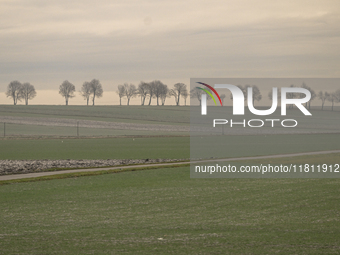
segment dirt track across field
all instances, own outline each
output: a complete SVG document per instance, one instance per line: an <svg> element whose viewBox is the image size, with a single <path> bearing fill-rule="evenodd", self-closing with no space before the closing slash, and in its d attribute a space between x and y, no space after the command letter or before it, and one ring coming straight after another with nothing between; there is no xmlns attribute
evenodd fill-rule
<svg viewBox="0 0 340 255"><path fill-rule="evenodd" d="M86 172L91 172L107 170L114 170L134 168L155 167L173 166L194 163L217 162L237 161L258 159L279 158L283 158L300 156L311 155L318 155L325 154L340 153L340 150L333 150L331 151L327 151L309 152L289 154L284 154L264 156L248 157L235 158L221 159L215 159L195 161L162 163L152 164L132 165L113 167L103 168L81 169L71 170L67 170L48 172L44 172L24 174L8 175L0 176L0 181L19 179L31 178L47 176L51 176L60 174Z"/></svg>

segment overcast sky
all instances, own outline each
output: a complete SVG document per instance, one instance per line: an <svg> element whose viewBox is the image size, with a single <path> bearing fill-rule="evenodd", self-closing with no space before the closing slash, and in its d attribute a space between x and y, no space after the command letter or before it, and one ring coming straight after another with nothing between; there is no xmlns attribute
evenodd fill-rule
<svg viewBox="0 0 340 255"><path fill-rule="evenodd" d="M92 1L46 0L0 0L0 87L3 92L11 80L32 83L38 91L43 90L58 90L59 85L66 79L73 83L78 91L83 82L96 78L100 80L105 91L116 90L117 85L126 82L138 85L139 81L150 81L158 78L170 87L177 82L189 83L191 77L340 77L340 0L306 1L297 1L249 0L227 1L142 0L107 1L103 0ZM1 93L0 104L12 102ZM62 98L56 92L55 96L63 104ZM33 103L39 103L41 99L37 97ZM79 103L84 103L78 94Z"/></svg>

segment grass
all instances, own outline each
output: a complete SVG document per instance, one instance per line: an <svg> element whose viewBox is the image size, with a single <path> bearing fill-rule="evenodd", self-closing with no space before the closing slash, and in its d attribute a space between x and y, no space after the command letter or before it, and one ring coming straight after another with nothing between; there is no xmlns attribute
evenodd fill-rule
<svg viewBox="0 0 340 255"><path fill-rule="evenodd" d="M140 138L126 137L124 138L91 138L69 139L4 139L0 140L0 160L9 159L13 160L18 159L108 159L138 159L153 158L186 159L190 157L190 137L144 137ZM201 140L206 144L214 144L214 138L219 143L224 142L226 145L223 151L218 148L206 146L204 147L192 143L192 158L217 157L221 158L225 157L227 158L247 156L270 155L311 151L334 150L340 149L340 136L337 134L316 134L314 135L276 135L262 136L226 136L204 137ZM204 141L206 138L210 143Z"/></svg>
<svg viewBox="0 0 340 255"><path fill-rule="evenodd" d="M5 138L7 137L21 138L30 137L34 138L41 137L49 138L50 137L70 137L72 138L77 137L77 127L75 122L74 127L56 126L31 125L25 124L18 124L6 123L6 134ZM122 129L104 128L91 128L79 127L79 137L88 137L127 136L167 136L174 135L172 136L186 135L190 134L187 132L181 132L159 131L137 130ZM0 136L4 137L4 126L0 122Z"/></svg>
<svg viewBox="0 0 340 255"><path fill-rule="evenodd" d="M182 159L189 158L189 137L151 137L147 138L104 138L82 139L18 139L2 140L0 148L0 159L7 159L11 160L18 159L24 160L25 159L144 159L149 158L155 159L159 158L172 159Z"/></svg>
<svg viewBox="0 0 340 255"><path fill-rule="evenodd" d="M80 119L116 122L136 123L155 124L174 124L178 125L189 124L190 121L189 116L189 107L163 106L124 106L70 106L58 105L60 106L52 105L18 105L14 106L10 105L0 105L0 115L4 116L25 117L66 118L75 119Z"/></svg>
<svg viewBox="0 0 340 255"><path fill-rule="evenodd" d="M0 186L0 254L190 254L339 254L340 217L339 179L190 179L189 167L154 169L148 168L141 171L124 171L114 174L108 171L77 173L26 180L20 183L16 180ZM129 138L82 139L0 139L0 159L88 159L173 158L189 158L190 137L169 137ZM0 106L0 115L70 118L146 123L187 124L189 109L184 107L138 107L98 106L94 107L76 106ZM212 137L226 142L225 150L219 155L230 157L263 155L309 151L339 149L339 135L312 135L246 136L220 136ZM260 162L283 163L289 161L316 163L338 163L339 154L284 159L267 159ZM215 148L205 147L202 151L213 151ZM330 113L335 121L338 117Z"/></svg>
<svg viewBox="0 0 340 255"><path fill-rule="evenodd" d="M0 181L0 185L4 185L18 183L29 182L44 181L49 180L62 179L78 177L93 176L106 174L119 173L127 171L136 171L152 169L159 169L160 167L156 165L154 166L148 166L136 167L132 164L131 166L127 168L123 168L115 169L107 169L94 171L74 172L58 174L45 176L27 178L19 179L6 180ZM177 165L162 166L163 170L165 168L172 168L189 166L191 164L185 163ZM54 169L48 169L44 172L54 171L67 170L74 170L77 168L56 168ZM113 166L109 166L106 168L111 168ZM100 168L104 168L106 167L97 167ZM91 167L92 170L95 167ZM113 167L117 167L119 166L115 166Z"/></svg>
<svg viewBox="0 0 340 255"><path fill-rule="evenodd" d="M191 142L190 146L191 154L191 158L208 158L212 157L221 158L226 158L249 156L271 155L280 154L288 154L302 152L334 150L340 150L340 138L339 134L307 134L303 135L299 134L288 134L286 135L262 135L228 136L219 136L195 137Z"/></svg>
<svg viewBox="0 0 340 255"><path fill-rule="evenodd" d="M340 232L339 214L340 210L338 179L217 179L189 179L189 169L185 167L150 170L39 182L22 183L0 186L0 202L1 206L0 231L1 253L8 254L169 254L338 254L340 250L338 239Z"/></svg>
<svg viewBox="0 0 340 255"><path fill-rule="evenodd" d="M109 122L134 123L139 124L152 124L175 125L183 126L184 125L189 125L189 107L163 106L165 107L147 106L80 106L30 105L26 106L22 105L0 105L0 116L21 117L49 118L70 119L74 120L74 127L33 125L27 124L16 124L6 123L6 128L0 122L0 137L6 132L6 136L13 136L17 137L26 136L69 136L73 137L77 136L77 121L85 120L89 120ZM105 128L86 128L79 126L79 136L111 136L142 135L146 136L169 135L188 135L188 132L184 132L156 131L119 129Z"/></svg>
<svg viewBox="0 0 340 255"><path fill-rule="evenodd" d="M238 161L244 164L250 165L261 164L271 164L275 165L284 164L286 165L291 164L315 164L313 165L320 164L339 164L340 162L340 153L329 153L331 154L326 154L308 155L291 157L283 158L275 158L250 160Z"/></svg>

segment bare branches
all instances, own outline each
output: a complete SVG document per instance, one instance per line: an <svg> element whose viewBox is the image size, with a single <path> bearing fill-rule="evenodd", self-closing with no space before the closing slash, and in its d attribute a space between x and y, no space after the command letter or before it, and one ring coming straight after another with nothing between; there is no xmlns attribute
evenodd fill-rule
<svg viewBox="0 0 340 255"><path fill-rule="evenodd" d="M327 101L328 101L332 103L332 106L331 110L333 111L334 103L339 103L340 101L340 89L336 91L331 93L328 93Z"/></svg>
<svg viewBox="0 0 340 255"><path fill-rule="evenodd" d="M122 105L121 102L122 97L126 96L125 95L125 86L123 85L118 85L118 90L116 92L118 95L120 99L120 105Z"/></svg>
<svg viewBox="0 0 340 255"><path fill-rule="evenodd" d="M11 97L13 100L15 106L19 100L20 102L21 100L21 96L22 84L18 81L11 81L7 88L6 95L7 97Z"/></svg>
<svg viewBox="0 0 340 255"><path fill-rule="evenodd" d="M179 106L180 96L187 91L186 85L183 83L176 83L174 86L174 88L170 90L170 95L173 96L174 96L176 103L177 106Z"/></svg>
<svg viewBox="0 0 340 255"><path fill-rule="evenodd" d="M88 106L89 104L89 100L90 96L92 93L91 89L91 85L90 82L84 82L81 88L80 93L81 95L87 103Z"/></svg>
<svg viewBox="0 0 340 255"><path fill-rule="evenodd" d="M159 104L159 98L165 102L165 101L167 94L167 86L162 83L162 82L158 80L155 80L149 83L149 94L151 97L150 93L151 91L152 96L156 98L157 102L157 107Z"/></svg>
<svg viewBox="0 0 340 255"><path fill-rule="evenodd" d="M252 94L253 98L253 106L255 101L260 101L262 98L261 92L260 92L259 88L255 85L252 86L252 90L253 96Z"/></svg>
<svg viewBox="0 0 340 255"><path fill-rule="evenodd" d="M21 91L21 95L19 96L25 100L25 105L28 105L28 100L29 100L33 99L36 95L37 94L35 90L34 86L27 82L23 84L22 83Z"/></svg>
<svg viewBox="0 0 340 255"><path fill-rule="evenodd" d="M308 86L303 82L301 87L306 89L310 91L311 94L311 98L307 104L306 102L306 107L308 103L308 109L310 109L310 105L312 100L315 100L313 99L317 96L315 92L312 88Z"/></svg>
<svg viewBox="0 0 340 255"><path fill-rule="evenodd" d="M129 105L130 101L130 99L136 96L137 95L137 91L136 86L132 84L124 83L124 93L127 98L127 105Z"/></svg>
<svg viewBox="0 0 340 255"><path fill-rule="evenodd" d="M161 102L162 106L164 106L166 99L166 98L170 96L169 94L169 90L167 86L168 85L166 85L162 83L160 86L160 94Z"/></svg>
<svg viewBox="0 0 340 255"><path fill-rule="evenodd" d="M222 103L223 106L224 104L224 100L226 97L226 95L225 94L221 94L220 96Z"/></svg>
<svg viewBox="0 0 340 255"><path fill-rule="evenodd" d="M93 79L90 83L90 93L91 91L93 105L95 105L95 98L98 97L98 98L102 97L103 93L102 85L101 84L99 80L95 79Z"/></svg>
<svg viewBox="0 0 340 255"><path fill-rule="evenodd" d="M203 91L203 90L196 88L195 88L191 90L190 93L190 98L194 98L198 100L201 106L201 95L206 92ZM207 100L211 99L210 98L209 96Z"/></svg>
<svg viewBox="0 0 340 255"><path fill-rule="evenodd" d="M145 100L148 94L149 88L149 84L142 81L141 81L139 85L138 86L137 92L138 94L141 98L141 105L143 106L145 104Z"/></svg>
<svg viewBox="0 0 340 255"><path fill-rule="evenodd" d="M66 80L60 85L59 90L59 94L63 96L65 98L65 102L67 106L68 104L69 98L75 97L74 93L75 91L75 86L71 83L68 81Z"/></svg>

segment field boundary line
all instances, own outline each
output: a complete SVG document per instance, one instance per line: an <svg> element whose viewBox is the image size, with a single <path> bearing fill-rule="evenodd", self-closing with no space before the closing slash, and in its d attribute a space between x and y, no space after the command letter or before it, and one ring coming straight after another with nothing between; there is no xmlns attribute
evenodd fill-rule
<svg viewBox="0 0 340 255"><path fill-rule="evenodd" d="M6 181L26 179L31 178L50 177L58 175L69 174L75 174L101 172L121 172L125 170L131 170L154 169L166 167L172 167L187 166L193 163L221 162L250 160L263 159L278 158L295 157L309 155L318 155L327 154L340 153L340 150L332 150L330 151L302 152L301 153L285 154L281 154L261 156L243 157L234 158L214 159L202 160L184 161L178 162L160 163L146 164L134 165L118 166L114 167L92 168L81 169L67 170L54 171L22 174L6 175L0 176L0 181Z"/></svg>

